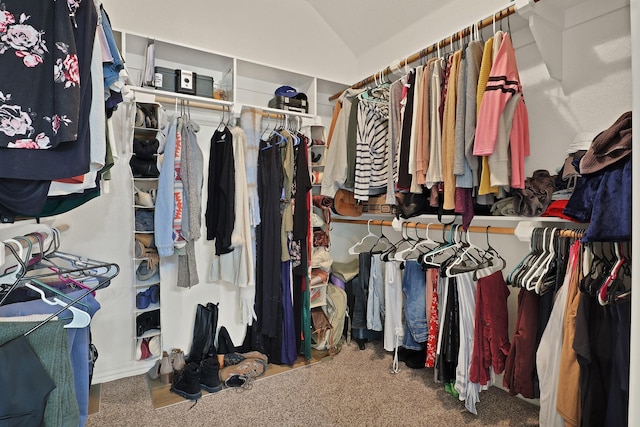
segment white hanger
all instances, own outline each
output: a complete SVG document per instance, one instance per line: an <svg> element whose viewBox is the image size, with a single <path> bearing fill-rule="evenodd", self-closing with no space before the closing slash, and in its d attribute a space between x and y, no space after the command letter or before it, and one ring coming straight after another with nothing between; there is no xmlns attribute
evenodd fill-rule
<svg viewBox="0 0 640 427"><path fill-rule="evenodd" d="M538 279L532 287L534 288L536 293L539 294L544 290L542 287L544 283L544 278L547 273L553 258L555 258L555 253L554 238L557 228L553 228L552 235L549 244L549 253L546 258L536 272L534 276L534 281L536 276Z"/></svg>
<svg viewBox="0 0 640 427"><path fill-rule="evenodd" d="M372 220L371 219L367 221L367 226L368 234L364 236L361 240L352 246L348 249L348 253L352 255L356 255L360 253L361 252L356 252L356 248L362 245L365 240L369 237L373 237L377 238L380 236L378 236L371 231L370 226Z"/></svg>
<svg viewBox="0 0 640 427"><path fill-rule="evenodd" d="M543 235L543 244L542 248L543 252L535 259L533 265L529 269L523 278L521 282L521 287L525 288L528 290L535 290L535 284L531 285L532 279L536 272L542 263L546 258L548 253L547 234L548 228L545 228Z"/></svg>
<svg viewBox="0 0 640 427"><path fill-rule="evenodd" d="M35 286L30 283L25 283L25 286L39 293L41 297L42 301L49 305L55 306L56 305L63 307L69 310L73 313L73 317L72 321L64 325L64 328L83 328L89 325L91 320L91 316L86 312L77 308L67 304L55 297L53 298L53 302L47 299L44 293L41 289Z"/></svg>
<svg viewBox="0 0 640 427"><path fill-rule="evenodd" d="M479 264L471 257L467 255L470 249L474 248L480 252L480 248L471 243L469 236L469 232L468 227L466 231L467 244L463 252L451 263L449 265L446 269L445 273L447 277L453 277L458 274L452 273L452 267L456 266L460 264L465 260L465 255L475 265ZM457 244L462 245L461 240Z"/></svg>
<svg viewBox="0 0 640 427"><path fill-rule="evenodd" d="M437 243L430 238L428 233L431 223L426 223L426 238L419 240L411 247L398 252L394 255L394 259L398 261L402 261L407 259L419 248L428 244L432 244L437 245Z"/></svg>
<svg viewBox="0 0 640 427"><path fill-rule="evenodd" d="M9 244L14 243L17 250L17 254L13 251L10 251L19 257L16 261L20 264L14 270L7 274L0 277L0 283L13 284L17 279L20 275L24 273L21 265L26 265L27 260L24 259L24 247L18 240L14 239L7 239L2 242L7 246L9 246ZM15 246L11 246L12 249ZM12 268L12 266L8 268Z"/></svg>

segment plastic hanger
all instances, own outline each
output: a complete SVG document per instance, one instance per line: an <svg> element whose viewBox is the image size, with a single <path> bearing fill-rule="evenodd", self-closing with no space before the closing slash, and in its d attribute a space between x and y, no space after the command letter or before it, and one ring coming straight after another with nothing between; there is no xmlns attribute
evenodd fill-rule
<svg viewBox="0 0 640 427"><path fill-rule="evenodd" d="M417 225L416 228L416 239L415 244L411 247L407 248L395 253L394 259L398 261L403 261L410 258L413 253L414 253L422 247L428 244L432 244L437 245L437 243L430 238L428 233L431 223L426 223L426 235L425 239L420 239L417 233Z"/></svg>
<svg viewBox="0 0 640 427"><path fill-rule="evenodd" d="M527 289L533 288L537 294L541 295L544 290L543 286L552 261L556 258L555 244L557 228L553 228L548 246L548 252L546 258L542 262L538 270L534 274L532 278L532 283L530 282Z"/></svg>
<svg viewBox="0 0 640 427"><path fill-rule="evenodd" d="M49 305L56 305L61 306L69 310L73 313L73 319L69 323L64 325L64 328L83 328L89 325L91 320L91 316L88 313L81 310L68 304L67 304L55 297L53 298L53 302L47 299L43 291L39 288L30 283L25 283L24 286L37 292L40 294L42 301Z"/></svg>
<svg viewBox="0 0 640 427"><path fill-rule="evenodd" d="M538 250L535 258L532 264L529 265L519 282L519 286L529 290L534 290L531 288L529 283L535 272L540 265L543 259L546 259L547 249L547 233L548 229L545 227L543 234L542 241L542 245L538 247Z"/></svg>
<svg viewBox="0 0 640 427"><path fill-rule="evenodd" d="M4 274L0 278L0 285L5 284L10 286L0 301L0 306L2 305L8 296L18 285L20 279L25 275L27 268L25 260L23 259L24 255L24 248L18 240L12 239L8 239L3 242L5 247L10 251L18 263L18 266L14 265L9 267L4 270Z"/></svg>
<svg viewBox="0 0 640 427"><path fill-rule="evenodd" d="M464 249L457 257L454 261L449 264L445 271L446 277L453 277L460 274L476 270L479 264L480 264L476 258L472 256L471 251L473 248L477 253L481 254L482 250L471 242L468 228L466 231L466 244L464 245ZM465 263L466 260L470 261L471 265ZM463 269L458 267L463 266Z"/></svg>
<svg viewBox="0 0 640 427"><path fill-rule="evenodd" d="M485 232L486 236L487 248L483 253L479 264L474 272L473 280L477 280L481 278L486 277L498 271L503 270L506 266L506 261L491 245L489 239L489 230L490 226L487 226Z"/></svg>
<svg viewBox="0 0 640 427"><path fill-rule="evenodd" d="M608 295L609 288L613 282L617 280L620 271L622 267L625 263L626 259L621 252L620 243L615 241L614 246L615 254L616 258L616 262L611 270L611 271L605 282L598 292L597 298L600 305L607 305L609 300Z"/></svg>
<svg viewBox="0 0 640 427"><path fill-rule="evenodd" d="M373 237L377 239L380 237L372 232L370 226L372 221L371 219L367 221L367 227L368 233L358 242L353 245L348 249L348 253L351 255L356 255L360 253L356 251L357 248L362 245L367 238Z"/></svg>

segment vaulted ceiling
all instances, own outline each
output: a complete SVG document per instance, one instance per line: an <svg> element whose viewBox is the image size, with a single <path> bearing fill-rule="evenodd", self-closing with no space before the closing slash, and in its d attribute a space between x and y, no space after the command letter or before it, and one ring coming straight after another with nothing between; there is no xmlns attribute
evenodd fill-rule
<svg viewBox="0 0 640 427"><path fill-rule="evenodd" d="M357 55L376 46L404 28L418 21L439 8L445 3L441 0L374 0L306 0L336 33L353 53Z"/></svg>

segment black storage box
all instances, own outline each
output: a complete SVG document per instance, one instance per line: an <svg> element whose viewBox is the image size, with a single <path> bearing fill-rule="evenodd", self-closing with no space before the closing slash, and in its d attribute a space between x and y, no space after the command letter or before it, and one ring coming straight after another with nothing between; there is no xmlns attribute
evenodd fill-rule
<svg viewBox="0 0 640 427"><path fill-rule="evenodd" d="M213 77L209 76L203 75L198 74L196 81L196 95L208 98L213 98L214 86L214 81Z"/></svg>
<svg viewBox="0 0 640 427"><path fill-rule="evenodd" d="M175 70L163 67L155 66L155 73L154 84L155 88L171 92L175 92Z"/></svg>
<svg viewBox="0 0 640 427"><path fill-rule="evenodd" d="M290 97L282 96L276 96L269 101L268 106L270 108L282 109L283 110L300 112L304 113L308 113L308 105L307 100Z"/></svg>
<svg viewBox="0 0 640 427"><path fill-rule="evenodd" d="M175 72L175 91L179 93L195 95L197 90L197 73L188 70L176 69Z"/></svg>

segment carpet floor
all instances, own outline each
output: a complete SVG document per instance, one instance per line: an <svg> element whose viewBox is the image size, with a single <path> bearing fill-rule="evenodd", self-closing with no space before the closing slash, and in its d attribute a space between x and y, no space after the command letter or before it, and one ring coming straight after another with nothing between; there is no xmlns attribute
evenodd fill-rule
<svg viewBox="0 0 640 427"><path fill-rule="evenodd" d="M89 416L87 426L203 426L207 425L242 426L298 426L302 425L329 426L534 426L538 425L538 407L495 387L481 393L476 415L469 413L462 402L446 393L442 385L434 382L432 369L411 370L401 363L399 373L391 374L392 355L384 351L380 343L370 343L361 351L355 343L351 343L332 359L290 370L255 381L249 390L225 389L218 393L204 395L195 405L188 401L156 409L152 403L151 393L144 375L136 376L102 384L99 411Z"/></svg>

